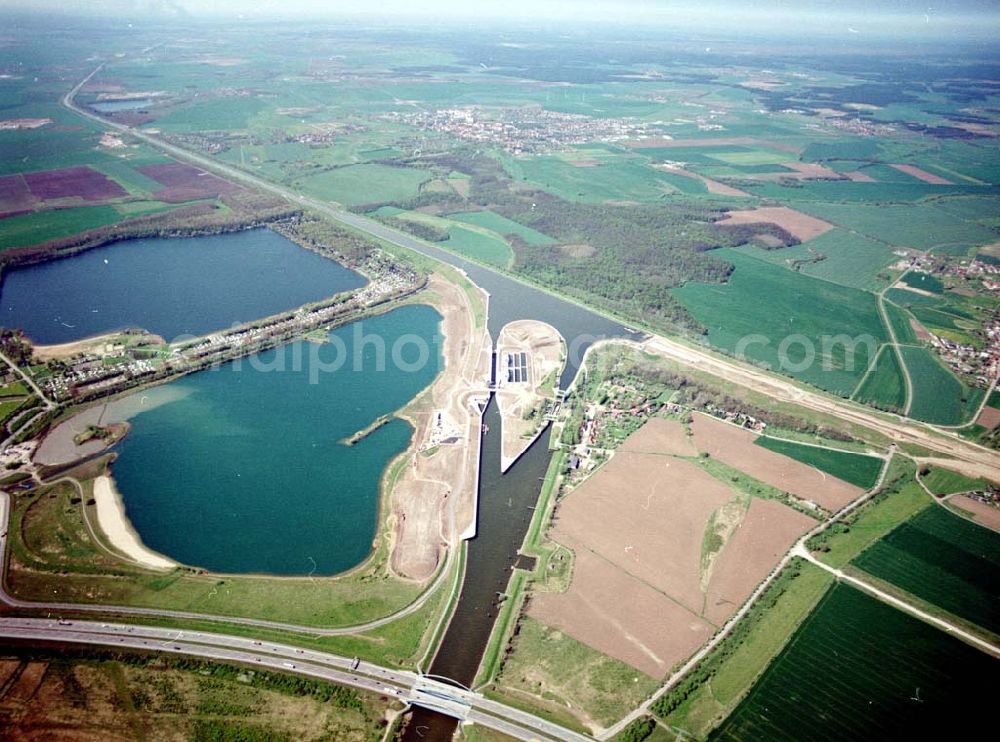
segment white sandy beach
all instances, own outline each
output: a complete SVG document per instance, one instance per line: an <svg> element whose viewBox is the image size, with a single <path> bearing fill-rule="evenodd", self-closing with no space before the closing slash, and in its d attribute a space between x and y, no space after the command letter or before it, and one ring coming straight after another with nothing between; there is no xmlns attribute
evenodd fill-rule
<svg viewBox="0 0 1000 742"><path fill-rule="evenodd" d="M103 475L96 478L93 490L97 513L98 525L113 547L133 560L149 568L168 570L178 566L175 562L146 548L141 541L124 514L124 508L119 495L115 489L111 477Z"/></svg>

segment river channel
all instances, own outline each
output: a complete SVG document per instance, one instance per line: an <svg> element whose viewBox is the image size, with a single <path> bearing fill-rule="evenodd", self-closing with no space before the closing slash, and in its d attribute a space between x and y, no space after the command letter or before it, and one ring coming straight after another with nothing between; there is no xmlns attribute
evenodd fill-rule
<svg viewBox="0 0 1000 742"><path fill-rule="evenodd" d="M460 598L429 672L471 687L497 617L497 596L506 591L518 553L529 525L551 457L547 447L547 432L503 475L500 470L500 417L492 397L483 420L493 432L482 438L477 536L469 541L465 575ZM575 377L587 348L599 339L631 336L625 327L598 314L442 250L426 245L363 217L349 215L344 219L380 237L456 266L490 295L488 328L495 341L503 325L518 319L537 319L548 323L560 331L567 344L568 359L559 384L564 389ZM451 739L457 721L422 708L416 708L404 739L425 742Z"/></svg>

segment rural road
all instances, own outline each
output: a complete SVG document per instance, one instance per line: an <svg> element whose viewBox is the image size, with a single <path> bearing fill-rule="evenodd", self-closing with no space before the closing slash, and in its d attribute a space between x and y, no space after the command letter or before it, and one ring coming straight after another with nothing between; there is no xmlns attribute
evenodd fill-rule
<svg viewBox="0 0 1000 742"><path fill-rule="evenodd" d="M332 628L325 628L241 617L165 609L80 603L29 601L16 598L8 593L5 585L0 579L0 602L15 608L54 612L63 611L82 612L113 615L131 615L192 621L207 621L318 636L344 636L365 632L398 620L419 610L435 593L450 573L451 560L440 569L432 584L412 603L393 614L358 625ZM0 490L0 556L0 564L6 564L9 525L10 521L10 495Z"/></svg>
<svg viewBox="0 0 1000 742"><path fill-rule="evenodd" d="M0 359L10 367L40 398L48 410L54 409L57 405L44 394L37 384L3 353L0 351Z"/></svg>
<svg viewBox="0 0 1000 742"><path fill-rule="evenodd" d="M926 612L899 598L839 569L827 565L813 556L801 541L793 549L791 554L804 559L837 577L837 579L847 583L869 594L946 632L956 636L984 651L1000 659L1000 647L988 642L950 622Z"/></svg>
<svg viewBox="0 0 1000 742"><path fill-rule="evenodd" d="M319 679L395 698L405 703L430 708L466 721L489 727L521 740L545 739L572 742L586 742L590 738L533 715L488 699L477 693L412 672L389 669L369 662L360 662L354 667L355 659L328 653L244 637L150 626L34 618L4 617L0 619L0 637L18 640L52 642L144 650L153 652L193 656L209 660L231 662Z"/></svg>
<svg viewBox="0 0 1000 742"><path fill-rule="evenodd" d="M646 350L687 363L780 400L787 401L877 430L897 442L908 442L975 464L985 476L1000 482L1000 456L994 451L954 436L942 434L921 423L876 413L868 408L816 391L805 388L785 378L663 336L653 335L644 345ZM103 68L102 63L62 98L63 105L79 115L147 143L176 158L199 166L227 178L261 189L318 212L334 220L397 246L414 251L436 260L441 260L417 239L367 217L349 212L314 198L308 197L222 162L179 147L133 127L108 120L76 105L74 99L81 88ZM526 282L516 275L499 274L537 290L552 292ZM554 294L563 300L595 312L600 311L569 298ZM484 269L496 271L492 267L481 265Z"/></svg>
<svg viewBox="0 0 1000 742"><path fill-rule="evenodd" d="M720 629L713 637L664 683L656 692L634 711L606 730L598 738L602 740L610 740L632 722L649 712L652 705L675 686L688 674L715 648L724 640L793 558L800 557L876 598L963 639L986 652L1000 657L1000 648L989 643L951 623L919 609L912 605L853 576L846 574L823 563L811 555L805 545L809 540L866 503L869 499L881 491L895 452L894 448L886 458L878 480L872 488L802 536L738 610Z"/></svg>

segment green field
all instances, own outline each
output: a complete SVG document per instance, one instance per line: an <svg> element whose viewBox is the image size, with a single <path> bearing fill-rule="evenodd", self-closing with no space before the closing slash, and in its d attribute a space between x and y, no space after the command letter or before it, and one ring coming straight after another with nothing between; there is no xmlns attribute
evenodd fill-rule
<svg viewBox="0 0 1000 742"><path fill-rule="evenodd" d="M771 666L737 709L709 739L716 740L828 740L917 739L961 739L978 737L992 722L992 708L975 689L993 688L1000 679L1000 667L994 658L920 621L843 584L836 585L797 631L787 648Z"/></svg>
<svg viewBox="0 0 1000 742"><path fill-rule="evenodd" d="M884 345L879 352L875 367L853 395L856 400L884 409L899 411L903 410L906 400L906 394L905 383L894 348L888 345Z"/></svg>
<svg viewBox="0 0 1000 742"><path fill-rule="evenodd" d="M931 350L923 347L903 347L901 350L913 384L910 416L916 419L939 424L954 425L963 423L975 411L985 392L978 388L967 388L950 371L944 367Z"/></svg>
<svg viewBox="0 0 1000 742"><path fill-rule="evenodd" d="M626 160L588 167L579 167L572 165L557 157L538 156L519 160L511 168L512 173L567 200L588 202L621 201L654 202L663 200L670 193L678 189L693 193L706 193L705 185L694 179L657 170L638 162Z"/></svg>
<svg viewBox="0 0 1000 742"><path fill-rule="evenodd" d="M766 436L759 436L754 443L765 448L809 465L840 479L867 490L876 483L883 464L882 460L875 457L816 446L803 444Z"/></svg>
<svg viewBox="0 0 1000 742"><path fill-rule="evenodd" d="M814 239L802 244L775 250L766 250L756 247L740 248L755 257L778 264L791 266L792 261L808 261L820 256L824 258L818 262L802 262L795 269L800 273L847 286L867 290L879 289L888 282L878 276L886 267L898 259L888 247L867 237L841 229L834 229Z"/></svg>
<svg viewBox="0 0 1000 742"><path fill-rule="evenodd" d="M957 493L989 489L990 483L982 478L974 479L953 471L940 467L932 467L928 473L921 476L921 480L930 491L937 495L947 495Z"/></svg>
<svg viewBox="0 0 1000 742"><path fill-rule="evenodd" d="M834 340L839 334L854 338L868 335L874 342L871 352L887 338L872 294L791 272L780 266L751 257L736 250L725 249L712 253L734 263L735 271L725 285L690 283L673 291L674 296L708 329L708 338L712 345L730 352L736 352L741 342L747 359L766 363L795 377L844 396L850 395L864 374L871 359L865 342L858 343L852 360L843 343ZM783 343L787 359L783 364L778 358ZM807 363L810 351L814 354L813 362Z"/></svg>
<svg viewBox="0 0 1000 742"><path fill-rule="evenodd" d="M770 165L774 165L789 161L793 161L797 158L791 153L767 149L751 149L746 151L727 151L707 153L710 158L729 164L739 166Z"/></svg>
<svg viewBox="0 0 1000 742"><path fill-rule="evenodd" d="M447 218L484 228L503 236L512 234L518 236L529 245L548 245L555 244L556 240L538 231L490 211L475 211L449 214Z"/></svg>
<svg viewBox="0 0 1000 742"><path fill-rule="evenodd" d="M267 103L257 97L236 96L238 97L224 97L200 102L196 105L184 107L170 112L156 120L156 126L171 131L237 130L248 128L251 118L267 107Z"/></svg>
<svg viewBox="0 0 1000 742"><path fill-rule="evenodd" d="M925 509L878 541L852 561L855 566L928 602L996 633L1000 629L1000 613L997 606L997 596L1000 592L1000 534L970 522L939 507Z"/></svg>
<svg viewBox="0 0 1000 742"><path fill-rule="evenodd" d="M449 239L437 244L481 261L503 267L507 267L513 257L513 252L508 243L498 236L457 226L449 227Z"/></svg>
<svg viewBox="0 0 1000 742"><path fill-rule="evenodd" d="M972 246L997 241L995 232L975 222L957 217L931 204L890 204L868 205L828 203L804 204L801 209L842 227L855 230L872 238L886 242L894 246L921 249L940 248L946 251L962 251ZM879 200L878 194L873 194L873 201ZM880 183L877 188L887 188Z"/></svg>
<svg viewBox="0 0 1000 742"><path fill-rule="evenodd" d="M937 294L941 294L944 290L944 286L940 279L930 274L914 272L909 272L901 279L906 284L911 287Z"/></svg>
<svg viewBox="0 0 1000 742"><path fill-rule="evenodd" d="M562 632L529 617L522 617L519 622L519 629L512 641L513 650L505 659L498 684L501 690L510 689L514 698L524 698L523 693L538 695L539 687L535 679L542 679L544 707L565 713L566 707L580 709L604 724L609 724L623 716L635 707L657 687L658 681L614 658L602 654Z"/></svg>
<svg viewBox="0 0 1000 742"><path fill-rule="evenodd" d="M911 317L908 311L894 303L887 301L884 304L886 313L893 329L897 342L901 344L915 344L918 342L915 331L910 321Z"/></svg>
<svg viewBox="0 0 1000 742"><path fill-rule="evenodd" d="M772 584L730 635L711 652L695 671L653 705L651 710L661 715L665 724L701 739L735 707L770 663L784 648L797 627L808 615L833 582L833 578L828 572L797 558Z"/></svg>
<svg viewBox="0 0 1000 742"><path fill-rule="evenodd" d="M0 220L0 250L37 244L50 240L64 238L81 232L115 223L121 219L119 212L112 206L102 205L45 211L13 216Z"/></svg>
<svg viewBox="0 0 1000 742"><path fill-rule="evenodd" d="M328 170L305 178L297 183L303 191L315 197L349 206L372 203L391 202L405 200L416 195L421 185L432 177L427 171L376 164L360 164Z"/></svg>

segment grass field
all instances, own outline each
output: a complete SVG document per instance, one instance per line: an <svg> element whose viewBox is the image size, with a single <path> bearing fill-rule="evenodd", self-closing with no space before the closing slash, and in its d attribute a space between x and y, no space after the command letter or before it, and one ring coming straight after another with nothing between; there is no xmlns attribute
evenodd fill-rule
<svg viewBox="0 0 1000 742"><path fill-rule="evenodd" d="M907 310L890 301L884 303L886 313L895 335L897 342L903 344L915 344L918 342L916 334L910 321L911 315Z"/></svg>
<svg viewBox="0 0 1000 742"><path fill-rule="evenodd" d="M381 696L306 678L179 657L116 653L112 650L98 651L97 657L82 650L27 650L10 648L0 656L0 667L16 676L0 696L0 723L8 739L57 738L66 736L71 725L73 739L182 739L208 741L282 742L293 739L308 742L331 738L377 742L384 734L383 715L392 702Z"/></svg>
<svg viewBox="0 0 1000 742"><path fill-rule="evenodd" d="M770 663L782 650L797 627L808 615L833 582L833 578L826 571L800 560L796 567L798 573L791 579L781 578L765 595L776 589L780 591L773 603L764 598L751 612L739 625L733 636L722 643L705 659L704 666L711 669L710 675L700 680L662 721L671 727L680 729L701 740L731 712Z"/></svg>
<svg viewBox="0 0 1000 742"><path fill-rule="evenodd" d="M874 290L886 285L887 280L879 277L886 267L898 258L885 245L858 234L837 228L803 244L776 250L766 250L755 247L740 248L758 258L784 265L790 265L790 261L807 261L821 254L825 258L818 262L800 263L796 269L800 273L847 286L865 290Z"/></svg>
<svg viewBox="0 0 1000 742"><path fill-rule="evenodd" d="M926 475L922 475L921 480L930 491L938 495L946 495L963 492L989 489L990 483L984 479L973 479L956 472L940 467L932 467Z"/></svg>
<svg viewBox="0 0 1000 742"><path fill-rule="evenodd" d="M871 358L864 342L858 343L852 360L844 344L832 341L838 334L854 338L866 335L873 339L872 354L886 336L878 314L875 297L868 293L806 276L796 275L782 267L727 249L713 253L734 263L736 269L727 283L714 285L691 283L673 291L674 295L708 330L708 338L712 345L730 352L738 352L742 340L746 359L770 364L772 368L844 396L849 396L866 371ZM783 347L786 352L784 363L778 353ZM807 362L811 352L814 361Z"/></svg>
<svg viewBox="0 0 1000 742"><path fill-rule="evenodd" d="M994 632L1000 631L1000 613L997 609L997 596L1000 591L1000 534L970 522L939 507L925 509L878 541L853 560L853 565L918 597Z"/></svg>
<svg viewBox="0 0 1000 742"><path fill-rule="evenodd" d="M491 230L502 236L512 234L518 236L530 245L546 245L555 244L556 240L538 231L490 211L475 211L449 214L447 218Z"/></svg>
<svg viewBox="0 0 1000 742"><path fill-rule="evenodd" d="M836 524L823 533L810 540L807 545L824 563L837 568L844 566L869 546L908 518L926 508L933 506L931 498L914 479L915 469L908 460L895 457L886 479L885 491L875 497L849 516L844 523Z"/></svg>
<svg viewBox="0 0 1000 742"><path fill-rule="evenodd" d="M411 168L394 167L378 164L359 164L330 170L298 180L295 184L309 195L349 206L364 204L405 200L416 195L421 185L432 177L428 172Z"/></svg>
<svg viewBox="0 0 1000 742"><path fill-rule="evenodd" d="M668 179L668 174L634 161L626 160L589 167L576 167L557 157L537 156L516 161L516 168L522 178L568 200L585 202L622 201L654 202L662 200L672 191L685 188L692 192L706 192L705 186L697 180L674 174Z"/></svg>
<svg viewBox="0 0 1000 742"><path fill-rule="evenodd" d="M940 279L930 274L915 272L909 272L901 280L909 286L937 294L941 294L944 290L944 286Z"/></svg>
<svg viewBox="0 0 1000 742"><path fill-rule="evenodd" d="M505 660L499 680L500 687L517 696L519 691L544 699L543 706L582 711L600 724L607 725L622 717L637 705L657 687L658 682L620 661L602 654L565 634L531 618L523 617L513 644L513 651Z"/></svg>
<svg viewBox="0 0 1000 742"><path fill-rule="evenodd" d="M184 107L170 112L156 120L156 126L165 130L172 131L238 130L247 128L252 117L267 107L267 103L258 98L239 96L218 98L200 102L196 105Z"/></svg>
<svg viewBox="0 0 1000 742"><path fill-rule="evenodd" d="M853 395L856 400L884 409L900 411L905 404L906 398L905 382L899 366L899 362L894 348L885 344L880 350L875 367Z"/></svg>
<svg viewBox="0 0 1000 742"><path fill-rule="evenodd" d="M476 259L502 267L506 267L513 258L513 252L509 244L498 236L462 227L454 226L449 228L449 239L437 244Z"/></svg>
<svg viewBox="0 0 1000 742"><path fill-rule="evenodd" d="M855 230L872 238L900 247L910 247L922 250L933 248L944 248L948 251L965 249L972 246L996 241L996 234L980 224L957 217L930 204L909 205L899 204L862 205L858 204L816 204L803 205L803 210L840 226Z"/></svg>
<svg viewBox="0 0 1000 742"><path fill-rule="evenodd" d="M1000 679L1000 667L992 657L943 632L841 583L830 590L744 701L709 739L743 741L753 739L832 739L841 740L959 738L978 736L978 730L991 723L992 709L974 689L994 687Z"/></svg>
<svg viewBox="0 0 1000 742"><path fill-rule="evenodd" d="M53 210L13 216L0 220L0 250L37 244L50 240L66 237L88 230L112 224L122 219L119 213L113 206L104 205Z"/></svg>
<svg viewBox="0 0 1000 742"><path fill-rule="evenodd" d="M73 502L77 492L66 483L35 496L15 495L10 530L22 536L11 541L10 548L17 557L17 565L8 567L7 583L12 592L24 598L38 600L52 595L55 589L66 602L95 602L177 609L233 616L243 615L320 626L344 622L351 624L393 612L413 601L420 592L419 586L379 575L378 561L385 558L385 545L381 543L372 566L342 578L311 581L245 576L192 575L177 571L164 575L139 570L110 557L92 541L83 519L84 506L91 522L97 522L92 506ZM89 483L85 484L85 493L89 498ZM129 575L127 581L116 575Z"/></svg>
<svg viewBox="0 0 1000 742"><path fill-rule="evenodd" d="M978 388L968 388L940 363L931 350L923 347L903 347L902 350L904 361L909 371L913 385L913 393L910 416L916 419L939 424L952 425L963 423L973 413L985 392Z"/></svg>
<svg viewBox="0 0 1000 742"><path fill-rule="evenodd" d="M797 443L761 435L754 443L763 447L807 464L823 471L830 475L856 485L866 490L871 488L876 483L883 464L882 460L875 457Z"/></svg>

